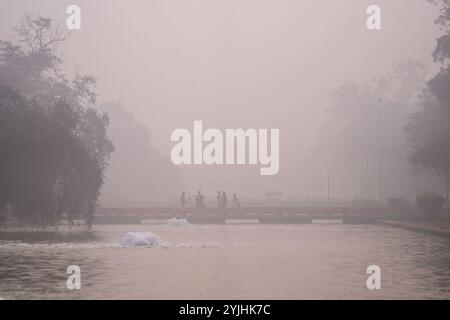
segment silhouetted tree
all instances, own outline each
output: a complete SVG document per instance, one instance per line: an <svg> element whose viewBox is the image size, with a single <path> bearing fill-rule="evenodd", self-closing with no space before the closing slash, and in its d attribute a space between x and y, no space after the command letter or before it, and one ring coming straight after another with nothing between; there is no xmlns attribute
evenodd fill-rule
<svg viewBox="0 0 450 320"><path fill-rule="evenodd" d="M412 152L409 159L412 164L421 167L428 169L441 176L445 179L447 192L447 202L449 198L450 180L450 65L450 1L446 0L430 0L430 2L440 5L440 11L435 23L443 30L443 35L438 38L436 47L433 53L433 58L440 66L440 70L428 83L421 97L422 109L413 114L406 129L409 135L412 148Z"/></svg>
<svg viewBox="0 0 450 320"><path fill-rule="evenodd" d="M91 225L93 216L109 155L113 150L112 143L107 139L106 130L109 122L108 117L92 108L96 95L92 88L96 81L92 77L78 75L70 82L60 71L60 66L63 61L57 52L57 47L67 36L54 21L39 16L25 15L21 24L16 30L18 35L18 42L0 41L0 209L8 205L21 222L28 225L44 227L56 224L65 216L72 225L74 219L84 218L87 224Z"/></svg>
<svg viewBox="0 0 450 320"><path fill-rule="evenodd" d="M100 200L102 204L113 206L145 206L160 201L176 200L183 189L181 178L177 167L171 163L169 156L162 154L152 146L150 133L147 127L141 123L124 107L118 103L110 102L98 105L99 110L107 113L110 119L110 124L108 128L108 135L114 144L115 150L110 160L110 165L106 171L106 177Z"/></svg>
<svg viewBox="0 0 450 320"><path fill-rule="evenodd" d="M384 196L408 196L412 197L422 188L408 169L407 157L408 153L406 133L402 130L408 121L408 116L417 109L417 93L424 86L426 69L420 62L405 59L394 64L390 72L382 76L375 77L363 83L348 82L337 88L333 93L325 124L321 129L318 139L309 154L305 154L300 168L309 168L302 171L301 176L309 181L318 181L317 186L310 182L307 189L316 188L315 193L326 192L327 174L330 174L334 196L378 199L379 194L380 174L380 147L383 153L382 172Z"/></svg>

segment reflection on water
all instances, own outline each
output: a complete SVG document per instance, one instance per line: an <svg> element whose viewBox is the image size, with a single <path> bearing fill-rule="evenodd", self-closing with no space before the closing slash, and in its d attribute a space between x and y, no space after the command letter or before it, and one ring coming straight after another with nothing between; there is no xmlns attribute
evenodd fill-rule
<svg viewBox="0 0 450 320"><path fill-rule="evenodd" d="M65 243L88 242L93 241L98 239L96 231L84 231L80 230L75 232L65 231L35 231L31 232L27 231L4 232L0 232L0 241L17 241L25 243Z"/></svg>
<svg viewBox="0 0 450 320"><path fill-rule="evenodd" d="M374 225L194 225L187 226L149 225L95 226L94 231L67 232L0 232L0 298L11 299L39 299L43 298L70 299L127 299L131 298L144 299L211 299L252 298L256 299L351 298L450 298L450 239L416 233L404 230ZM158 247L121 247L119 241L128 231L151 232L159 236L161 243ZM373 264L379 265L382 273L381 290L370 291L366 287L366 267ZM66 268L70 265L81 266L81 290L70 291L66 287Z"/></svg>

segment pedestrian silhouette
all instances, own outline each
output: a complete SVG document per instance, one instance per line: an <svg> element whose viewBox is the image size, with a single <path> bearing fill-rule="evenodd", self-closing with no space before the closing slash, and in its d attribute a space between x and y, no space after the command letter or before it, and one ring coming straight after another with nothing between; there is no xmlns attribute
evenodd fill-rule
<svg viewBox="0 0 450 320"><path fill-rule="evenodd" d="M195 207L198 209L205 207L204 199L204 195L200 192L202 191L198 191L197 195L195 197Z"/></svg>
<svg viewBox="0 0 450 320"><path fill-rule="evenodd" d="M221 203L223 208L226 208L227 206L227 196L225 191L223 191L222 194L222 203Z"/></svg>
<svg viewBox="0 0 450 320"><path fill-rule="evenodd" d="M218 191L216 198L217 202L217 206L220 207L222 207L222 198L221 191Z"/></svg>
<svg viewBox="0 0 450 320"><path fill-rule="evenodd" d="M235 207L239 208L240 206L240 201L237 195L235 194L233 194L233 198L232 202L234 203Z"/></svg>
<svg viewBox="0 0 450 320"><path fill-rule="evenodd" d="M185 208L187 202L185 192L182 192L180 199L180 203L182 208Z"/></svg>

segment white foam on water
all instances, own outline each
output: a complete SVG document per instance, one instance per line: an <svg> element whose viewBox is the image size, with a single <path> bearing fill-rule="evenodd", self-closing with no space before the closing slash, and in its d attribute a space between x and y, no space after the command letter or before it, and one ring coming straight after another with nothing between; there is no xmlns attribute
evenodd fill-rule
<svg viewBox="0 0 450 320"><path fill-rule="evenodd" d="M167 225L177 227L182 227L189 226L190 224L186 219L182 219L172 218L167 221Z"/></svg>
<svg viewBox="0 0 450 320"><path fill-rule="evenodd" d="M225 222L227 224L260 224L259 219L226 219Z"/></svg>
<svg viewBox="0 0 450 320"><path fill-rule="evenodd" d="M210 248L227 247L232 246L232 244L212 243L196 243L184 242L182 243L162 241L161 239L159 243L155 241L138 241L134 237L132 241L126 235L118 242L92 243L30 243L15 241L11 241L7 243L0 244L0 250L29 249L47 249L51 250L66 249L123 249L135 247L145 248L151 247L163 249L179 249L202 248ZM127 240L123 239L127 238Z"/></svg>
<svg viewBox="0 0 450 320"><path fill-rule="evenodd" d="M145 248L152 247L162 249L179 249L202 248L212 248L227 247L233 244L228 243L200 242L192 242L188 241L178 242L163 241L159 236L151 232L145 231L135 231L127 232L126 232L124 236L115 240L103 241L99 240L86 242L52 242L48 241L36 242L26 242L18 240L0 240L0 250L31 249L48 249L52 250L83 249L115 249L138 248L136 247ZM182 226L190 226L189 222L184 219L171 219L166 221L166 225L179 227Z"/></svg>
<svg viewBox="0 0 450 320"><path fill-rule="evenodd" d="M147 246L156 246L160 245L161 241L159 237L156 235L150 232L128 232L120 241L119 243L121 247Z"/></svg>
<svg viewBox="0 0 450 320"><path fill-rule="evenodd" d="M181 249L202 248L223 248L227 247L236 246L232 244L210 243L176 243L164 242L160 244L160 248L169 249Z"/></svg>
<svg viewBox="0 0 450 320"><path fill-rule="evenodd" d="M36 248L47 249L100 249L105 248L118 247L118 244L115 242L102 243L98 242L86 243L73 242L61 243L50 243L46 242L36 243L30 243L19 241L8 241L6 242L0 243L0 248L9 249L19 248L28 249L28 248L32 249Z"/></svg>
<svg viewBox="0 0 450 320"><path fill-rule="evenodd" d="M311 223L314 224L343 224L343 220L341 219L312 219Z"/></svg>
<svg viewBox="0 0 450 320"><path fill-rule="evenodd" d="M165 224L167 223L167 219L142 219L141 222L141 224Z"/></svg>

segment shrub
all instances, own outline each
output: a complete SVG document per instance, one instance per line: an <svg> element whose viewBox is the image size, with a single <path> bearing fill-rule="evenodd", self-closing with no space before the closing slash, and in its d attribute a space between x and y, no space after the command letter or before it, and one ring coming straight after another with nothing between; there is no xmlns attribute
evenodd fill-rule
<svg viewBox="0 0 450 320"><path fill-rule="evenodd" d="M445 199L444 197L438 194L434 193L425 193L427 194L422 194L417 196L417 204L422 211L426 214L434 214L438 212L442 207L444 205Z"/></svg>

